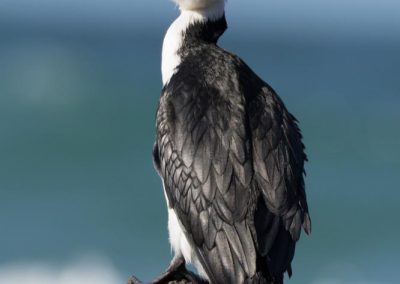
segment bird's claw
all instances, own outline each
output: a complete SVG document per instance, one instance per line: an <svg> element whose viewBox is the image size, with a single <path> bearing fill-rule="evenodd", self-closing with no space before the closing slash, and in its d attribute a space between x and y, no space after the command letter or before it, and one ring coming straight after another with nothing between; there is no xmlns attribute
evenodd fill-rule
<svg viewBox="0 0 400 284"><path fill-rule="evenodd" d="M134 276L133 276L128 280L127 284L143 284L143 282L142 282Z"/></svg>
<svg viewBox="0 0 400 284"><path fill-rule="evenodd" d="M192 272L187 270L185 264L183 257L179 256L172 260L170 265L167 270L154 280L147 284L167 284L171 283L180 284L209 284L205 281ZM129 279L127 284L145 284L142 282L134 276Z"/></svg>

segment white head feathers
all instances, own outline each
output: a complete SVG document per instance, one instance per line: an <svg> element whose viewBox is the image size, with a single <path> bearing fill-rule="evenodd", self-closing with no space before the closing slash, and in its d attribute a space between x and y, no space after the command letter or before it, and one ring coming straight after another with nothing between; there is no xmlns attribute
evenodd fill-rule
<svg viewBox="0 0 400 284"><path fill-rule="evenodd" d="M182 13L187 12L192 12L196 13L206 19L214 20L220 18L224 13L226 0L173 0L179 7Z"/></svg>
<svg viewBox="0 0 400 284"><path fill-rule="evenodd" d="M182 10L199 11L218 8L224 8L225 0L173 0L179 7Z"/></svg>

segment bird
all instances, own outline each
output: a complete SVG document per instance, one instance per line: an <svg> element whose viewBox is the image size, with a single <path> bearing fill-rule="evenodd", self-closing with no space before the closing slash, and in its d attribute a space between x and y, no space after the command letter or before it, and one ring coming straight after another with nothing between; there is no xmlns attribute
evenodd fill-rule
<svg viewBox="0 0 400 284"><path fill-rule="evenodd" d="M264 81L238 56L218 46L218 40L227 28L225 13L225 0L174 0L181 13L167 31L163 42L161 71L163 86L156 115L156 137L153 152L154 165L161 178L167 205L169 238L174 255L170 267L152 283L164 283L175 277L183 277L193 283L283 283L285 274L292 275L291 262L302 230L309 234L311 230L311 222L306 198L304 178L305 174L304 165L307 158L298 121L288 110L273 88ZM197 270L197 274L186 269L186 263L192 263Z"/></svg>

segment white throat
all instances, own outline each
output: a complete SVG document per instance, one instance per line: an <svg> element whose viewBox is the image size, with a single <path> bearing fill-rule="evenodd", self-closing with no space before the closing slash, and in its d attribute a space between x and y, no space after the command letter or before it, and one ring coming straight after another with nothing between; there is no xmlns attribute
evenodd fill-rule
<svg viewBox="0 0 400 284"><path fill-rule="evenodd" d="M181 61L180 56L178 52L182 46L185 32L191 23L198 22L204 22L208 20L215 20L221 18L224 13L224 1L218 1L218 2L209 7L202 9L186 9L180 6L181 13L179 17L171 24L164 38L162 52L162 79L164 87L167 84L176 71Z"/></svg>

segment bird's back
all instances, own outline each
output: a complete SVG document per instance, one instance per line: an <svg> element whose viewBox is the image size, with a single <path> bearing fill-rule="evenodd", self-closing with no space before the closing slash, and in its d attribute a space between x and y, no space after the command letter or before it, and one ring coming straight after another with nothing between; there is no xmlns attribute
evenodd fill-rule
<svg viewBox="0 0 400 284"><path fill-rule="evenodd" d="M302 226L309 233L310 226L303 179L305 155L300 132L296 121L273 90L250 69L241 59L218 47L215 43L226 28L226 22L223 14L224 0L218 0L214 10L198 11L184 10L168 31L164 41L163 56L163 76L164 86L157 114L157 135L154 156L158 170L162 178L169 208L169 227L171 243L177 255L182 254L187 261L193 261L195 265L211 283L282 283L284 271L291 273L291 263Z"/></svg>
<svg viewBox="0 0 400 284"><path fill-rule="evenodd" d="M214 45L201 44L195 47L181 63L176 73L164 88L158 112L158 141L161 159L161 167L169 201L186 230L187 237L206 272L214 283L239 283L245 281L256 282L259 277L270 279L270 283L280 283L285 271L291 272L290 263L293 258L296 238L290 235L298 235L304 219L304 210L298 208L300 203L306 208L305 199L294 197L299 192L304 192L302 185L302 168L305 157L296 124L274 91L257 76L238 58ZM285 194L285 183L293 183L294 194ZM286 177L288 170L296 172L297 176ZM287 141L285 135L291 135L291 141ZM302 160L298 165L293 163L297 159ZM297 148L291 149L293 143Z"/></svg>

